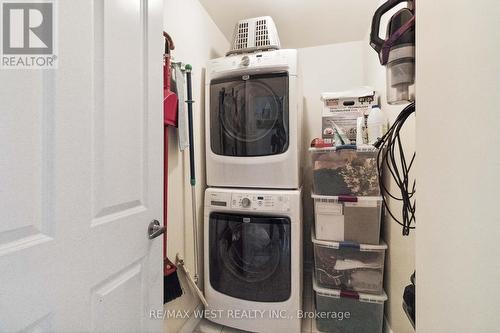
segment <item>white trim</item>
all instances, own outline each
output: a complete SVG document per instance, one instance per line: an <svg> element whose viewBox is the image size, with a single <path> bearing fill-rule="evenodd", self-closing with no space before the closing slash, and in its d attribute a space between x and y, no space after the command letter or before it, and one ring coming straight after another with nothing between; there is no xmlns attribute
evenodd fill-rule
<svg viewBox="0 0 500 333"><path fill-rule="evenodd" d="M192 333L198 325L200 322L202 318L191 315L188 320L187 320L179 331L178 333ZM200 312L204 310L203 306L204 305L200 303L192 312L192 313L196 312Z"/></svg>
<svg viewBox="0 0 500 333"><path fill-rule="evenodd" d="M393 333L393 332L386 317L384 315L384 333Z"/></svg>

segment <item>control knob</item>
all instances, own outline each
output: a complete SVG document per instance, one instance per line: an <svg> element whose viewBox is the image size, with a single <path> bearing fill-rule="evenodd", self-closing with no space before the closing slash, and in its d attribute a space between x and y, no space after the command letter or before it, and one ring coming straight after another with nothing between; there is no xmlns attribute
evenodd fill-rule
<svg viewBox="0 0 500 333"><path fill-rule="evenodd" d="M242 207L247 208L251 206L251 200L248 198L246 197L242 199L241 203Z"/></svg>
<svg viewBox="0 0 500 333"><path fill-rule="evenodd" d="M250 62L250 58L249 57L245 55L245 56L242 57L241 61L241 65L244 66L249 66Z"/></svg>

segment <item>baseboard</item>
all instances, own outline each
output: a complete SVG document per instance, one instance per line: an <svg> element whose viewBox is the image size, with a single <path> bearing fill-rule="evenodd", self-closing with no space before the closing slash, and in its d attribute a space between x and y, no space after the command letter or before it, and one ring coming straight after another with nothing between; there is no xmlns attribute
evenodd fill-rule
<svg viewBox="0 0 500 333"><path fill-rule="evenodd" d="M194 330L198 325L202 318L194 316L194 312L199 312L203 311L203 304L200 303L192 312L190 317L189 318L179 331L178 333L192 333Z"/></svg>
<svg viewBox="0 0 500 333"><path fill-rule="evenodd" d="M384 315L384 333L393 333L393 332L386 317Z"/></svg>

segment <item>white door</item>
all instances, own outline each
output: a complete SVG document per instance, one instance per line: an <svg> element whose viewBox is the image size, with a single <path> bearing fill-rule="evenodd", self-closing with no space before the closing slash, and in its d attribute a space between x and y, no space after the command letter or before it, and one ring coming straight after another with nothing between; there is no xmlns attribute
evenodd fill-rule
<svg viewBox="0 0 500 333"><path fill-rule="evenodd" d="M161 331L162 321L150 320L149 311L162 309L162 238L148 240L147 231L150 220L162 218L162 130L162 0L73 0L58 2L58 70L0 70L0 332L103 332L126 332Z"/></svg>

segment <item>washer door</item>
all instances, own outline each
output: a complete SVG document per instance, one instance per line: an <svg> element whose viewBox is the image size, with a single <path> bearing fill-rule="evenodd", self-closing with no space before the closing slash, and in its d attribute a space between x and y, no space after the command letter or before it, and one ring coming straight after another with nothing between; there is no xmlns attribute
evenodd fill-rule
<svg viewBox="0 0 500 333"><path fill-rule="evenodd" d="M272 74L248 75L211 81L210 90L210 135L211 149L215 154L227 156L264 156L284 153L288 149L289 141L288 98L288 73L274 73Z"/></svg>
<svg viewBox="0 0 500 333"><path fill-rule="evenodd" d="M286 217L272 217L216 213L211 213L209 221L209 247L210 283L214 289L226 295L245 300L263 302L282 302L288 300L291 294L291 228L290 219Z"/></svg>

